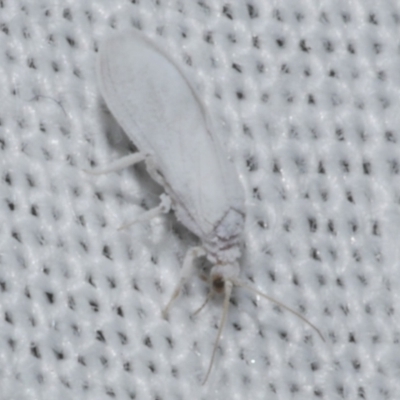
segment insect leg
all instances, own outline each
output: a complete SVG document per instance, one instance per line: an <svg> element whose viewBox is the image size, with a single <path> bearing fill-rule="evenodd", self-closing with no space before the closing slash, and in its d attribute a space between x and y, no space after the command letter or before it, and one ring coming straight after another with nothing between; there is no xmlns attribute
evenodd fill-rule
<svg viewBox="0 0 400 400"><path fill-rule="evenodd" d="M171 200L169 196L163 193L160 197L161 201L159 205L141 214L133 220L125 224L119 228L117 229L120 230L125 229L138 222L145 221L153 218L163 213L167 213L170 211L171 207Z"/></svg>
<svg viewBox="0 0 400 400"><path fill-rule="evenodd" d="M181 289L184 284L191 274L194 265L194 261L196 258L204 256L206 254L205 250L201 247L193 247L187 251L180 274L179 282L176 286L171 298L162 312L163 318L167 318L168 313L171 306L173 302L179 295Z"/></svg>
<svg viewBox="0 0 400 400"><path fill-rule="evenodd" d="M128 167L145 160L146 156L143 153L137 152L136 153L130 154L119 159L113 162L107 166L103 168L98 168L84 171L90 174L97 175L104 174L117 171Z"/></svg>
<svg viewBox="0 0 400 400"><path fill-rule="evenodd" d="M201 312L203 309L207 304L213 297L215 293L213 290L210 290L210 291L207 296L205 300L201 306L193 313L194 316Z"/></svg>

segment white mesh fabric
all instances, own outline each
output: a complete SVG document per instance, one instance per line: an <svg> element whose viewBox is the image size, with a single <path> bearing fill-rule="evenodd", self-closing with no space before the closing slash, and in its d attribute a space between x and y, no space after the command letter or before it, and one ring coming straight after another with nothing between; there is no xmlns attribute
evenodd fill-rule
<svg viewBox="0 0 400 400"><path fill-rule="evenodd" d="M90 1L0 0L0 360L0 399L289 399L399 399L400 389L399 307L400 271L400 9L398 1L172 1L138 0ZM239 171L246 195L247 220L244 235L243 279L303 314L322 330L327 342L297 318L240 289L236 289L217 359L209 381L202 387L221 313L221 299L216 299L196 318L192 314L207 294L207 285L195 274L172 309L168 322L159 313L172 293L186 249L198 241L169 215L118 232L119 226L158 202L159 189L141 167L94 178L82 170L105 164L134 150L103 105L93 73L97 47L103 38L134 26L164 45L171 57L192 75Z"/></svg>

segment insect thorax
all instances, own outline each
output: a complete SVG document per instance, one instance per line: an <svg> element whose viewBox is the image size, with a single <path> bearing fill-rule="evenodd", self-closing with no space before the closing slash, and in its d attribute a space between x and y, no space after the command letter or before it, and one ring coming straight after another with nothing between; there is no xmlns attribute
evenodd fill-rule
<svg viewBox="0 0 400 400"><path fill-rule="evenodd" d="M241 212L234 209L230 209L215 227L213 231L203 240L203 245L207 252L207 259L214 264L222 264L235 263L241 255L242 236L244 220L244 214Z"/></svg>

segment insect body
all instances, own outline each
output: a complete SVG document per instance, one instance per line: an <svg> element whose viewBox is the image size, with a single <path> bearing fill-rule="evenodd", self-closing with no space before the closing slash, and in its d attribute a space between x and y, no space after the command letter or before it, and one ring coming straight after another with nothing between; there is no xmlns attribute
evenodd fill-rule
<svg viewBox="0 0 400 400"><path fill-rule="evenodd" d="M213 265L210 273L211 295L216 292L225 294L223 313L206 379L211 369L216 350L227 315L230 296L234 285L245 287L287 309L285 306L239 280L239 267L238 260L241 254L242 233L244 224L244 194L235 168L224 152L203 105L188 79L161 48L135 30L105 41L100 48L97 66L97 74L101 92L111 112L140 152L123 158L106 169L93 172L100 173L112 171L144 161L152 178L164 187L165 194L159 207L148 212L149 216L172 209L182 224L200 238L201 246L190 249L185 257L180 278L172 297L164 311L165 316L172 302L178 295L183 284L190 275L195 257L206 256ZM289 309L297 315L304 320L302 316Z"/></svg>

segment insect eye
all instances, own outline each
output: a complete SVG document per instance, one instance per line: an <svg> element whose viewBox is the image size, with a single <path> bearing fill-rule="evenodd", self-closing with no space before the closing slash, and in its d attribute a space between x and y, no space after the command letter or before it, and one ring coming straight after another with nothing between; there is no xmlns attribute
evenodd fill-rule
<svg viewBox="0 0 400 400"><path fill-rule="evenodd" d="M213 278L213 280L212 285L215 292L220 293L224 291L225 283L222 277L221 276L217 276Z"/></svg>

